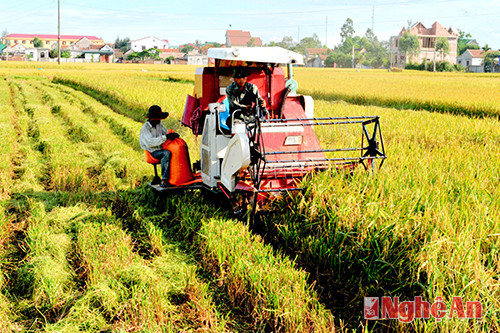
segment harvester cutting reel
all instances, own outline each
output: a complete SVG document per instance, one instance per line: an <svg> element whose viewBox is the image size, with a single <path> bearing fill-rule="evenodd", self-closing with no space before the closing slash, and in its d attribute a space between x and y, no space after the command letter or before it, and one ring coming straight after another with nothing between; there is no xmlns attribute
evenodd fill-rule
<svg viewBox="0 0 500 333"><path fill-rule="evenodd" d="M378 116L355 116L349 117L310 118L294 119L253 119L251 123L247 123L247 130L250 153L250 163L246 172L251 181L255 194L251 199L247 195L244 200L252 202L252 215L257 207L279 193L302 190L300 183L304 177L314 172L335 168L352 172L357 165L362 164L366 170L374 172L382 166L386 157ZM351 133L351 138L348 143L356 145L349 147L345 146L346 142L340 147L328 148L324 149L320 145L313 128L321 126L360 126L362 134L355 139ZM338 134L347 134L347 131L339 131ZM328 135L331 131L322 131ZM343 140L334 140L339 144ZM245 201L239 203L244 205Z"/></svg>

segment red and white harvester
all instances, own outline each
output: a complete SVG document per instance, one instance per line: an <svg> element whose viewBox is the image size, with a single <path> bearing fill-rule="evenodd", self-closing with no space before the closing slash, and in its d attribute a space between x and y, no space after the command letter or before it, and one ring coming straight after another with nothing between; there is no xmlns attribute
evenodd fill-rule
<svg viewBox="0 0 500 333"><path fill-rule="evenodd" d="M293 79L293 66L304 64L302 55L279 47L249 47L245 48L212 48L207 51L212 65L196 69L194 95L188 95L182 121L196 135L201 134L200 173L192 174L187 148L172 153L171 174L181 176L181 182L169 181L176 186L169 188L162 188L156 185L151 185L159 192L181 189L203 188L224 196L231 204L235 213L245 212L249 205L255 213L255 208L268 202L280 193L299 190L302 179L313 172L334 168L352 169L361 163L367 170L381 166L386 158L378 116L325 117L315 118L313 98L295 93L298 85ZM229 126L233 119L225 93L226 87L231 84L233 69L245 67L249 74L247 81L256 85L267 106L267 110L260 110L256 104L253 116ZM342 147L322 148L314 129L325 126L359 126L356 147ZM348 132L338 131L339 135Z"/></svg>

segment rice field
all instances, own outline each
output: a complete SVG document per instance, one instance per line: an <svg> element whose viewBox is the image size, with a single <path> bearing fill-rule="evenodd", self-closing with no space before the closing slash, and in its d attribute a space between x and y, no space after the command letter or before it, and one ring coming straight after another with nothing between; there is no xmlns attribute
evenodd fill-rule
<svg viewBox="0 0 500 333"><path fill-rule="evenodd" d="M435 111L470 116L487 116L500 117L500 97L498 93L500 86L500 74L446 73L436 73L416 71L390 72L379 70L364 71L323 69L304 69L300 68L294 71L302 93L310 95L316 99L325 100L341 100L360 105L369 105L386 106L394 108Z"/></svg>
<svg viewBox="0 0 500 333"><path fill-rule="evenodd" d="M335 70L298 68L294 70L300 93L314 96L316 116L380 115L388 160L375 175L359 170L350 175L334 172L321 173L307 181L307 190L275 203L274 212L260 215L254 226L236 220L196 192L165 198L155 197L145 185L153 173L138 145L138 135L148 106L156 103L171 114L164 125L177 130L190 146L191 161L197 160L198 143L180 123L186 95L193 90L194 66L26 64L1 62L0 69L0 259L0 330L5 331L220 332L349 332L356 331L481 332L500 331L500 168L499 77L494 75ZM407 323L396 320L364 320L363 298L385 296L410 301L419 296L432 303L440 296L448 306L454 296L482 303L482 319L415 319ZM331 143L340 140L333 132L317 131L321 143Z"/></svg>

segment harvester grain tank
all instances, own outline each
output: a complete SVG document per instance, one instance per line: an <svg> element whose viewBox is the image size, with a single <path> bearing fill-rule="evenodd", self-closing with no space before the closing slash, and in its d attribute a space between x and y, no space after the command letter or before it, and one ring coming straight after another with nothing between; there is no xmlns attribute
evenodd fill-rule
<svg viewBox="0 0 500 333"><path fill-rule="evenodd" d="M194 94L187 97L182 124L190 128L194 135L201 135L200 146L200 171L188 183L167 189L152 185L159 193L178 188L201 188L223 195L232 205L236 212L244 211L251 202L253 208L275 197L276 193L300 190L300 182L308 174L333 167L352 169L361 163L366 169L374 169L381 166L386 158L378 116L314 117L314 103L313 98L296 93L298 84L293 78L293 66L304 64L302 55L277 47L257 47L253 48L214 48L208 50L208 57L213 60L213 65L196 69ZM239 121L234 118L235 110L230 110L225 91L230 84L234 69L243 67L249 73L248 82L255 84L266 102L267 110L260 110L257 102L251 115ZM324 126L360 126L359 144L354 147L322 147L313 128Z"/></svg>

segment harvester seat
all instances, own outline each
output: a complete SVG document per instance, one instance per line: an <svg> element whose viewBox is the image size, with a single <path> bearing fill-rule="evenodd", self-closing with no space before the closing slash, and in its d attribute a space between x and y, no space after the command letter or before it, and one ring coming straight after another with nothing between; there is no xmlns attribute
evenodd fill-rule
<svg viewBox="0 0 500 333"><path fill-rule="evenodd" d="M223 103L225 107L225 111L223 112L219 112L219 123L221 128L226 130L230 130L230 128L227 123L228 119L230 120L229 102L226 96L224 96L219 99L218 103Z"/></svg>
<svg viewBox="0 0 500 333"><path fill-rule="evenodd" d="M157 159L154 158L149 151L145 150L146 162L152 164L154 167L154 171L155 175L151 183L153 185L160 184L161 182L161 178L158 176L157 165L161 163L161 161Z"/></svg>

